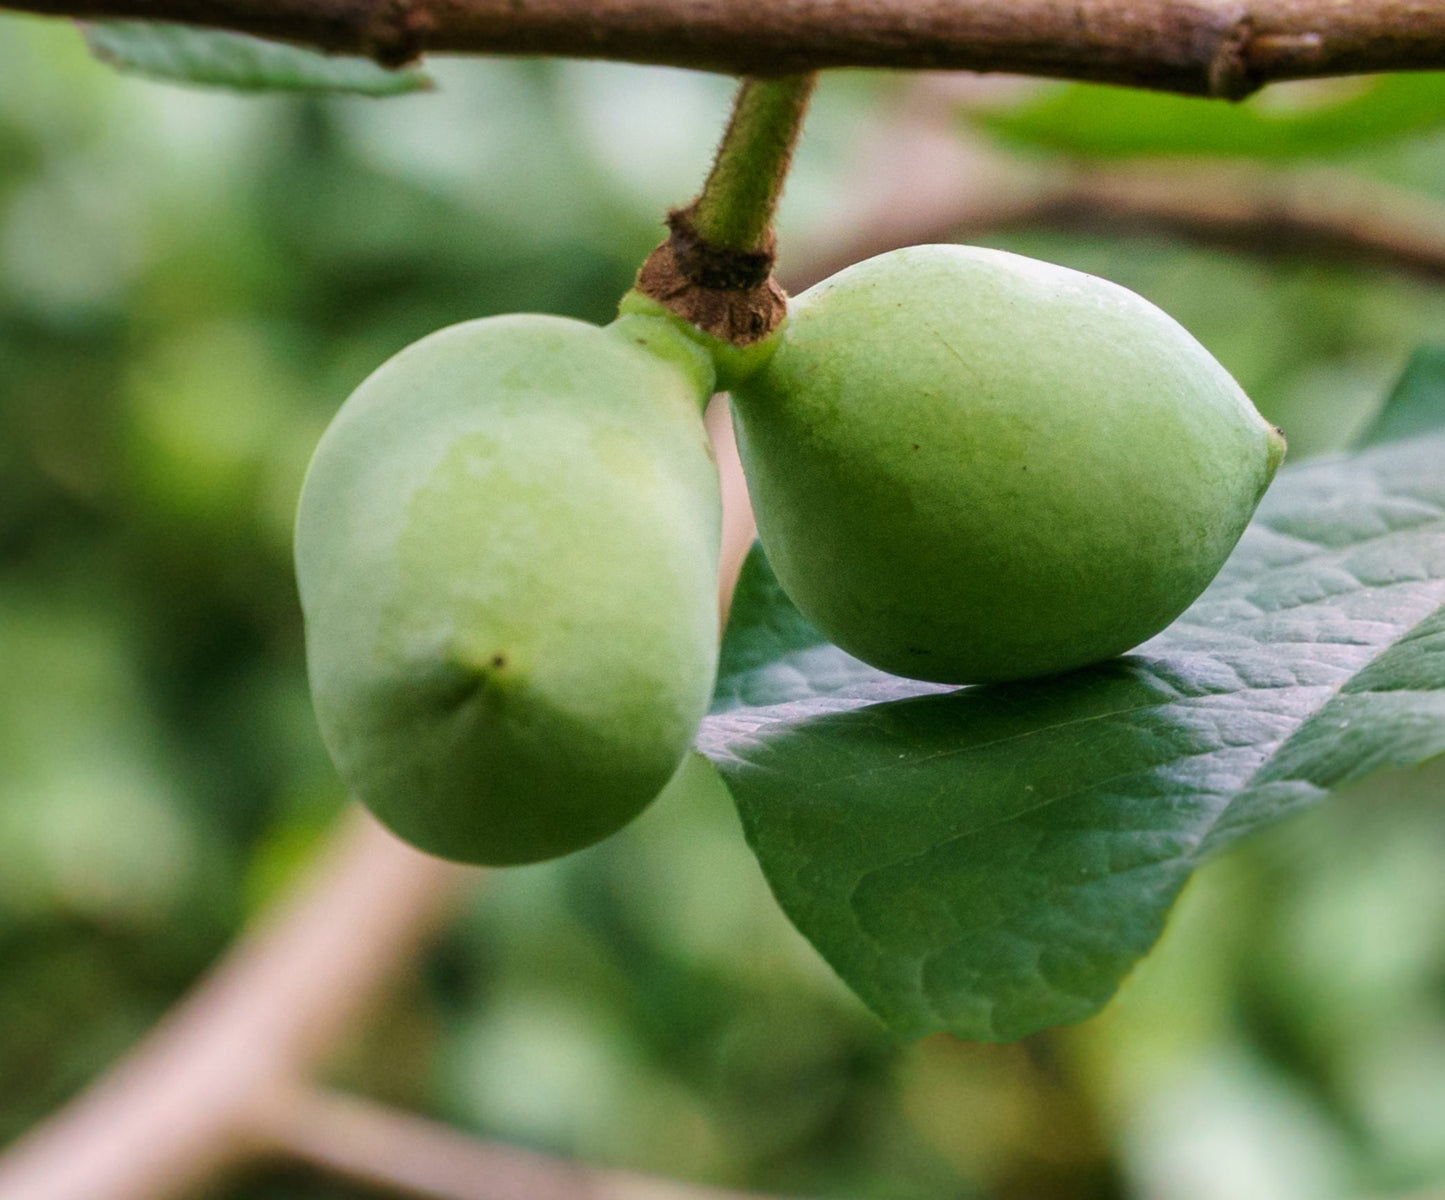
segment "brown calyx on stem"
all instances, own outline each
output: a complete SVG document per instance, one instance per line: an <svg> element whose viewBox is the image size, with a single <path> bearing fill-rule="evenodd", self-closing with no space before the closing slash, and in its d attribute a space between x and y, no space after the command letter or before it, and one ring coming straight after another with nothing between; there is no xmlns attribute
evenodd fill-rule
<svg viewBox="0 0 1445 1200"><path fill-rule="evenodd" d="M691 207L670 212L666 221L672 233L649 257L638 274L637 289L710 335L737 346L748 346L763 340L780 325L786 313L787 295L772 276L776 243L770 231L760 249L745 251L725 249L705 242L693 227Z"/></svg>

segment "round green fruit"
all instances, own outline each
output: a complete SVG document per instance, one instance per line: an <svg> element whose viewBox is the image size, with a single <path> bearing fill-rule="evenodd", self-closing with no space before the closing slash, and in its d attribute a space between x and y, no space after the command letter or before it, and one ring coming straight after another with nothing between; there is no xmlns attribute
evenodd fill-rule
<svg viewBox="0 0 1445 1200"><path fill-rule="evenodd" d="M1165 627L1199 595L1234 547L1284 454L1284 443L1225 370L1175 321L1131 291L1086 274L995 250L936 244L895 251L852 266L795 298L771 360L733 390L742 456L765 550L785 591L805 615L842 648L880 669L917 679L955 683L1004 681L1059 673L1124 652Z"/></svg>
<svg viewBox="0 0 1445 1200"><path fill-rule="evenodd" d="M323 737L347 785L398 835L435 855L483 864L531 863L582 848L621 828L663 788L683 760L710 699L717 653L718 478L700 414L714 381L705 355L664 322L633 316L606 329L559 318L524 314L473 321L442 330L405 349L369 377L345 403L316 450L303 491L296 526L296 561L313 698Z"/></svg>

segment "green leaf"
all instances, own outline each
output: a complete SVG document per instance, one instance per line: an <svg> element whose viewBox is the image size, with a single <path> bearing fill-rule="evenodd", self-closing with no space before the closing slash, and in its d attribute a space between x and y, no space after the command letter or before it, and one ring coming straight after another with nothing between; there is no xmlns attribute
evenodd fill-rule
<svg viewBox="0 0 1445 1200"><path fill-rule="evenodd" d="M1445 427L1445 345L1420 347L1412 356L1404 372L1376 418L1357 440L1359 446L1369 446L1437 431Z"/></svg>
<svg viewBox="0 0 1445 1200"><path fill-rule="evenodd" d="M1377 76L1343 99L1304 109L1280 109L1275 92L1238 104L1098 85L1066 85L1020 107L1006 112L969 114L970 121L1011 142L1091 157L1129 157L1163 155L1222 155L1244 157L1315 157L1335 155L1445 127L1445 73L1402 74Z"/></svg>
<svg viewBox="0 0 1445 1200"><path fill-rule="evenodd" d="M723 642L712 712L777 704L791 700L845 693L862 685L872 695L878 689L898 684L906 694L919 685L884 674L836 648L791 605L757 545L743 566L733 598L727 636Z"/></svg>
<svg viewBox="0 0 1445 1200"><path fill-rule="evenodd" d="M1210 836L1224 844L1257 825L1270 823L1294 809L1322 798L1333 788L1361 779L1377 770L1415 766L1445 754L1445 609L1438 610L1353 678L1274 753Z"/></svg>
<svg viewBox="0 0 1445 1200"><path fill-rule="evenodd" d="M84 25L86 42L95 56L119 69L159 80L222 87L248 92L273 91L349 92L375 96L388 96L429 89L430 77L417 70L389 70L365 58L325 55L305 48L229 32L167 24L117 21Z"/></svg>
<svg viewBox="0 0 1445 1200"><path fill-rule="evenodd" d="M1168 630L1126 657L1052 680L947 691L849 667L842 652L809 645L776 593L770 606L758 559L726 639L720 703L699 740L732 789L748 838L782 908L857 994L895 1031L910 1038L943 1029L973 1039L1008 1040L1097 1012L1158 937L1173 901L1203 858L1371 769L1417 763L1445 751L1445 434L1298 465L1282 473L1233 557L1205 595ZM772 665L760 662L768 628L789 630Z"/></svg>

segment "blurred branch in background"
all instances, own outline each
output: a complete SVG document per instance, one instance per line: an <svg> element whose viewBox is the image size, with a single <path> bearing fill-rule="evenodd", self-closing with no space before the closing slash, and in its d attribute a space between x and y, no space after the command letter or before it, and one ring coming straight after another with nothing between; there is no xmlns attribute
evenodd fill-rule
<svg viewBox="0 0 1445 1200"><path fill-rule="evenodd" d="M413 852L357 810L348 817L307 878L238 942L224 961L127 1060L61 1113L18 1143L0 1162L0 1196L8 1200L150 1200L186 1194L210 1177L264 1149L264 1117L274 1098L310 1070L360 1015L367 1001L421 946L451 907L459 886L477 873Z"/></svg>
<svg viewBox="0 0 1445 1200"><path fill-rule="evenodd" d="M781 0L680 5L669 0L222 0L13 0L5 6L22 11L86 18L150 19L213 26L312 45L330 52L364 55L395 66L428 51L583 57L700 68L744 74L773 75L849 66L999 71L1138 86L1190 94L1239 98L1272 81L1360 73L1445 67L1445 9L1435 0L1264 0L1200 3L1195 0L975 0L967 4L918 4L912 0Z"/></svg>
<svg viewBox="0 0 1445 1200"><path fill-rule="evenodd" d="M1167 162L1161 166L1062 167L1033 165L967 137L957 121L957 99L947 77L921 80L906 102L910 115L879 132L855 174L864 184L838 220L800 248L789 282L793 291L859 260L905 244L956 240L1020 230L1076 231L1115 234L1154 233L1263 257L1294 256L1388 269L1437 283L1445 279L1445 205L1434 199L1336 168L1271 169L1243 162Z"/></svg>
<svg viewBox="0 0 1445 1200"><path fill-rule="evenodd" d="M1233 170L1181 170L1172 172L1077 175L1011 203L960 215L951 236L965 236L978 231L1045 227L1113 233L1155 231L1206 244L1263 255L1298 255L1368 266L1382 266L1437 282L1445 279L1445 205L1337 171L1324 170L1279 176L1244 168Z"/></svg>
<svg viewBox="0 0 1445 1200"><path fill-rule="evenodd" d="M719 567L719 592L722 622L725 627L731 599L746 558L757 536L757 529L743 476L728 403L724 397L718 397L709 406L705 417L706 425L717 454L723 502L723 519L722 550Z"/></svg>
<svg viewBox="0 0 1445 1200"><path fill-rule="evenodd" d="M1297 256L1393 270L1434 282L1445 280L1445 204L1328 168L1285 175L1252 168L1193 168L1067 172L1053 179L1014 186L995 180L982 188L962 182L931 204L910 210L914 224L902 240L895 224L883 223L872 234L860 229L858 239L830 258L834 270L906 242L939 242L1025 229L1123 234L1158 233L1206 245L1263 256Z"/></svg>
<svg viewBox="0 0 1445 1200"><path fill-rule="evenodd" d="M721 1200L743 1200L739 1193L665 1181L630 1172L604 1169L562 1161L509 1146L475 1140L443 1124L395 1111L374 1103L315 1089L299 1091L279 1101L269 1112L273 1138L270 1149L341 1177L426 1200Z"/></svg>

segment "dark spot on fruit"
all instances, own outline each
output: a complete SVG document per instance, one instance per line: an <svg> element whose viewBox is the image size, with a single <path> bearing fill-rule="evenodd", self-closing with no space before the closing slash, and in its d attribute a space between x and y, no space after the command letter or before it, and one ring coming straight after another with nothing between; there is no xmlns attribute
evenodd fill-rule
<svg viewBox="0 0 1445 1200"><path fill-rule="evenodd" d="M914 443L911 448L916 451L920 449L920 444Z"/></svg>
<svg viewBox="0 0 1445 1200"><path fill-rule="evenodd" d="M496 669L503 669L507 664L507 659L505 655L501 653L496 653L491 659L491 666Z"/></svg>
<svg viewBox="0 0 1445 1200"><path fill-rule="evenodd" d="M931 653L928 649L918 647L910 646L906 648L909 654L925 656Z"/></svg>

